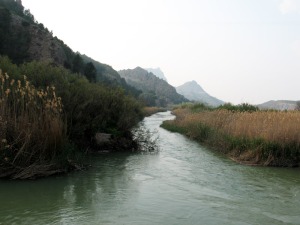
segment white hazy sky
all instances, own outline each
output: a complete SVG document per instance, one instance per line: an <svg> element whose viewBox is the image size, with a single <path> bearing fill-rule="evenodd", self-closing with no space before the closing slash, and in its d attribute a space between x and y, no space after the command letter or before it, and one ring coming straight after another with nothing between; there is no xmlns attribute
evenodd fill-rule
<svg viewBox="0 0 300 225"><path fill-rule="evenodd" d="M28 8L38 21L42 23L74 50L85 54L103 63L109 64L116 70L140 67L160 67L171 85L178 86L187 81L195 80L210 94L227 102L238 103L246 102L256 104L271 100L300 100L300 0L83 0L23 0L23 5Z"/></svg>

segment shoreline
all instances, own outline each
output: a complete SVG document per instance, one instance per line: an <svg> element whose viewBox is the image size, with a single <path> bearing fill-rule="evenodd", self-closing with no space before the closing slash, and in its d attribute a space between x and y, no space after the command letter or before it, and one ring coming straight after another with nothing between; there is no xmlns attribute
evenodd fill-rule
<svg viewBox="0 0 300 225"><path fill-rule="evenodd" d="M171 132L176 132L182 134L191 139L199 143L211 148L215 151L221 153L230 159L240 164L250 166L288 167L300 167L300 159L299 146L294 143L290 143L283 145L279 143L266 141L258 138L254 139L236 136L232 136L229 134L224 133L217 129L202 123L194 119L195 115L194 113L181 113L177 108L177 111L171 113L177 117L174 120L164 121L161 127Z"/></svg>

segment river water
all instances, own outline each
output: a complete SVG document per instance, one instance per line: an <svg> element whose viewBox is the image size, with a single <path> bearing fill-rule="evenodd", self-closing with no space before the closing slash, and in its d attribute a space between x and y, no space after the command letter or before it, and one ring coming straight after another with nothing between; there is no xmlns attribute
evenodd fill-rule
<svg viewBox="0 0 300 225"><path fill-rule="evenodd" d="M144 125L160 137L158 143L160 150L158 154L110 154L98 156L91 161L93 167L86 171L71 173L67 175L52 177L35 181L0 181L0 224L8 225L13 224L63 224L88 225L99 224L103 225L118 224L135 225L172 224L189 225L204 224L253 225L300 224L300 169L252 167L240 165L176 133L171 133L158 127L163 121L174 117L168 112L156 114L144 120Z"/></svg>

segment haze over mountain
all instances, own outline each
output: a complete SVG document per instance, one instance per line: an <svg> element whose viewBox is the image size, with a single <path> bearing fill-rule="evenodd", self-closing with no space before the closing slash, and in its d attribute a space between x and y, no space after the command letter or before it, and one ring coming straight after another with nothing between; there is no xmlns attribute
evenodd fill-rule
<svg viewBox="0 0 300 225"><path fill-rule="evenodd" d="M125 68L133 68L137 65L144 67L160 66L167 77L169 83L176 87L187 81L195 80L204 87L207 92L236 104L246 101L252 104L259 104L274 99L298 100L297 92L300 79L298 73L300 69L299 59L300 29L295 29L295 25L300 23L300 13L299 0L234 1L230 0L168 1L149 1L145 0L117 1L106 0L100 1L69 1L63 0L56 4L52 1L22 0L23 4L35 14L37 20L43 22L56 35L75 50L93 57L112 66L118 70ZM202 74L201 81L197 79L200 72Z"/></svg>
<svg viewBox="0 0 300 225"><path fill-rule="evenodd" d="M257 105L260 109L266 109L283 110L292 110L296 109L297 103L297 101L281 100L273 100Z"/></svg>
<svg viewBox="0 0 300 225"><path fill-rule="evenodd" d="M147 71L152 73L159 78L160 78L168 82L167 79L161 69L159 67L157 68L145 68L146 71L147 69Z"/></svg>
<svg viewBox="0 0 300 225"><path fill-rule="evenodd" d="M177 104L188 101L185 97L177 93L175 88L166 82L166 81L159 78L152 73L147 71L139 66L134 69L130 69L124 70L119 71L120 76L124 78L129 85L131 85L137 89L141 90L143 93L139 96L147 105L152 106L154 105L166 107L169 104Z"/></svg>
<svg viewBox="0 0 300 225"><path fill-rule="evenodd" d="M190 100L207 104L211 106L217 107L218 106L224 104L224 102L223 101L211 96L207 93L204 90L196 81L190 81L178 87L176 87L177 92L185 97Z"/></svg>

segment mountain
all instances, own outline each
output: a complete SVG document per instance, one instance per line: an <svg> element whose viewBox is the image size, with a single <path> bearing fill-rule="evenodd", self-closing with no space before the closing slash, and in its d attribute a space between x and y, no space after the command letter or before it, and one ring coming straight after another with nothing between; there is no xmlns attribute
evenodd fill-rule
<svg viewBox="0 0 300 225"><path fill-rule="evenodd" d="M266 109L283 110L292 110L296 109L297 103L297 101L283 100L273 100L257 105L260 109Z"/></svg>
<svg viewBox="0 0 300 225"><path fill-rule="evenodd" d="M0 54L6 55L18 64L35 60L46 61L55 65L66 65L71 63L70 56L74 52L60 40L52 35L52 33L42 24L35 21L34 17L29 10L25 10L20 1L8 0L0 0Z"/></svg>
<svg viewBox="0 0 300 225"><path fill-rule="evenodd" d="M97 80L101 80L100 81L106 78L108 80L113 83L117 83L122 84L125 80L120 77L119 73L110 66L99 62L86 55L82 54L84 55L80 55L85 63L92 62L97 71ZM78 54L80 54L79 52Z"/></svg>
<svg viewBox="0 0 300 225"><path fill-rule="evenodd" d="M146 70L150 73L152 73L159 78L164 80L167 81L167 80L164 74L161 70L160 68L145 68L145 70Z"/></svg>
<svg viewBox="0 0 300 225"><path fill-rule="evenodd" d="M164 107L170 104L177 104L188 101L188 100L181 95L177 93L175 88L167 83L166 81L161 79L157 77L152 73L151 73L140 67L136 67L138 68L118 71L121 77L125 78L126 82L136 88L144 92L139 97L144 101L146 105L153 106L153 105L160 106Z"/></svg>
<svg viewBox="0 0 300 225"><path fill-rule="evenodd" d="M25 10L20 0L0 0L0 55L7 55L14 63L19 64L36 60L39 61L47 62L52 65L65 67L75 73L80 73L87 76L86 77L90 80L101 82L113 86L120 86L131 92L137 93L137 91L128 86L125 80L121 78L117 71L116 71L110 66L99 62L85 55L75 52L62 41L53 35L42 23L38 23L30 12L29 10Z"/></svg>
<svg viewBox="0 0 300 225"><path fill-rule="evenodd" d="M188 99L192 101L195 101L207 104L211 106L217 107L218 106L224 104L224 102L216 98L211 96L205 92L201 86L195 81L189 81L191 82L186 82L186 83L176 88L177 92L180 94L181 94Z"/></svg>
<svg viewBox="0 0 300 225"><path fill-rule="evenodd" d="M89 63L89 62L93 63L94 66L97 71L96 78L97 81L103 83L107 84L111 86L119 86L123 88L128 92L132 94L137 97L142 92L133 87L127 84L126 80L120 76L120 74L110 66L106 64L101 63L83 54L84 55L80 55L85 63Z"/></svg>

